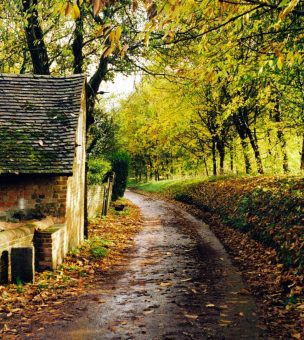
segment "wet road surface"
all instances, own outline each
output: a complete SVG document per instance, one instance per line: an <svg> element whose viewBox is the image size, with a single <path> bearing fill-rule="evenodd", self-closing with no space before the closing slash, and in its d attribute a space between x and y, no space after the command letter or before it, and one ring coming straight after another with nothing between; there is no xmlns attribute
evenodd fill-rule
<svg viewBox="0 0 304 340"><path fill-rule="evenodd" d="M93 287L92 293L96 298L75 322L50 326L39 339L73 339L77 340L98 339L225 339L258 339L258 333L253 301L244 287L239 273L232 265L222 246L206 225L178 207L159 200L155 200L127 191L126 197L142 209L144 229L136 236L134 252L129 256L124 273L112 282L106 282L101 288Z"/></svg>

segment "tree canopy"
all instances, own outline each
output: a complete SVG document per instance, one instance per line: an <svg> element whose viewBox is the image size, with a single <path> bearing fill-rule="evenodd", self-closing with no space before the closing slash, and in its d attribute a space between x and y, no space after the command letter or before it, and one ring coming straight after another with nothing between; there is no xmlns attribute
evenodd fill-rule
<svg viewBox="0 0 304 340"><path fill-rule="evenodd" d="M304 168L303 119L303 3L298 0L244 0L240 1L222 0L169 0L120 0L54 0L50 1L26 0L0 2L0 71L4 73L32 73L62 75L84 72L88 74L87 99L88 105L89 151L96 154L117 150L121 145L131 153L137 174L158 177L188 172L204 172L208 174L223 174L227 172L263 173L268 171L287 172ZM127 74L138 71L144 73L142 84L133 95L121 104L121 110L108 116L98 108L102 81L113 79L118 72ZM116 132L120 124L120 134Z"/></svg>
<svg viewBox="0 0 304 340"><path fill-rule="evenodd" d="M303 20L301 16L303 5L298 1L216 1L170 1L165 3L159 2L155 11L157 15L148 23L151 27L147 68L150 74L158 75L163 78L161 85L150 77L144 77L142 87L121 106L122 122L132 113L134 122L130 139L128 140L128 129L122 128L122 134L127 141L126 146L137 159L141 153L147 157L145 174L150 173L154 167L157 175L167 176L168 169L158 162L166 152L166 144L161 138L161 134L170 139L170 150L184 149L183 158L195 157L193 164L197 164L201 171L208 174L241 173L261 173L298 171L304 168L303 142L304 120L302 100L303 87L302 32ZM152 106L154 111L153 123L161 132L157 141L148 128L147 116ZM172 126L177 122L182 121L180 131L176 131ZM142 102L146 97L147 87L150 97L147 106ZM180 152L170 154L169 158L176 160ZM140 127L144 118L145 131ZM166 123L166 116L170 122L170 127ZM143 137L134 139L134 134ZM158 35L162 35L162 45ZM151 158L155 160L152 165ZM157 102L163 103L157 106Z"/></svg>

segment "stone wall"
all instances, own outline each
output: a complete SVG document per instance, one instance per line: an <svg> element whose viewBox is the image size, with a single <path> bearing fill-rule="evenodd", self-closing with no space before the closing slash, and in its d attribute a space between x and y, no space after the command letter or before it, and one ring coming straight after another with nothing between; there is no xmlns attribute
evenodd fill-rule
<svg viewBox="0 0 304 340"><path fill-rule="evenodd" d="M88 217L91 218L101 217L103 209L104 199L105 190L105 186L101 185L100 186L96 185L91 185L93 186L89 186L87 195L88 201Z"/></svg>
<svg viewBox="0 0 304 340"><path fill-rule="evenodd" d="M0 234L0 284L6 283L11 280L11 268L10 257L12 248L23 247L33 247L34 227L29 227L25 226L15 229L2 231Z"/></svg>
<svg viewBox="0 0 304 340"><path fill-rule="evenodd" d="M107 182L100 185L90 185L88 188L87 198L88 200L88 218L94 218L104 216L106 215L110 205L112 194L114 176L109 177Z"/></svg>
<svg viewBox="0 0 304 340"><path fill-rule="evenodd" d="M34 231L34 227L26 226L0 232L0 284L4 284L10 282L12 279L12 272L14 272L14 268L12 268L11 254L13 249L28 248L35 248L35 270L41 271L46 269L53 270L57 268L63 261L65 253L65 244L67 243L66 236L66 226L63 224L58 224L48 227L47 229L40 231ZM34 265L32 269L34 272Z"/></svg>
<svg viewBox="0 0 304 340"><path fill-rule="evenodd" d="M66 214L67 238L68 241L66 250L78 246L84 239L84 226L85 182L85 151L86 129L85 111L86 107L85 102L85 91L83 91L82 98L82 109L79 115L78 124L75 143L76 149L73 166L73 176L69 177L67 184Z"/></svg>
<svg viewBox="0 0 304 340"><path fill-rule="evenodd" d="M23 211L33 216L33 218L42 218L41 215L49 215L59 217L65 217L66 206L67 176L41 175L2 175L0 178L0 205L1 219L4 215L3 212L7 212L7 216L14 212Z"/></svg>

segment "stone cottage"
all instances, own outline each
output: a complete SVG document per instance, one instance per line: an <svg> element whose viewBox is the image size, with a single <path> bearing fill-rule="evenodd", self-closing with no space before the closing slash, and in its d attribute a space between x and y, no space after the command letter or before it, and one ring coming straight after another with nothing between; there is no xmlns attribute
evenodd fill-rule
<svg viewBox="0 0 304 340"><path fill-rule="evenodd" d="M85 115L86 111L85 102L85 79L83 75L77 75L66 77L15 75L0 75L0 254L1 258L0 275L0 280L6 280L6 276L14 275L14 267L10 272L10 258L13 254L12 248L29 247L35 243L36 265L38 269L53 268L58 265L69 248L79 245L84 237L85 160Z"/></svg>

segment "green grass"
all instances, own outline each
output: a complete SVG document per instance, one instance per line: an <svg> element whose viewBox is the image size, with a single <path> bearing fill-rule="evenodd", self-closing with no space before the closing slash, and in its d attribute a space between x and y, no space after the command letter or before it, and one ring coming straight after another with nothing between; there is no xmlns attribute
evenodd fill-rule
<svg viewBox="0 0 304 340"><path fill-rule="evenodd" d="M199 178L196 178L192 179L182 179L168 180L154 181L146 183L136 184L132 183L132 187L138 189L149 192L164 192L174 187L175 188L179 187L182 188L189 185L198 184L205 181L206 179Z"/></svg>
<svg viewBox="0 0 304 340"><path fill-rule="evenodd" d="M304 258L301 246L303 238L302 229L298 227L302 224L303 208L303 178L298 176L221 176L217 177L173 180L166 180L137 185L135 188L148 192L161 194L179 201L193 205L207 212L215 212L224 224L248 234L252 238L268 246L275 248L283 264L288 268L292 267L300 273L304 271Z"/></svg>
<svg viewBox="0 0 304 340"><path fill-rule="evenodd" d="M215 182L223 180L239 179L251 177L257 177L253 175L240 175L231 174L227 175L220 176L200 177L189 178L185 179L183 178L167 180L154 181L143 183L136 183L135 179L130 179L128 183L128 187L154 193L163 193L167 192L170 193L175 192L179 192L187 187L191 187L195 185L198 185L205 182Z"/></svg>
<svg viewBox="0 0 304 340"><path fill-rule="evenodd" d="M96 259L100 259L103 257L107 256L107 255L109 251L108 247L112 244L112 242L107 240L102 239L99 237L95 236L87 241L87 245L88 245L91 256L96 260Z"/></svg>

